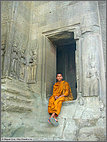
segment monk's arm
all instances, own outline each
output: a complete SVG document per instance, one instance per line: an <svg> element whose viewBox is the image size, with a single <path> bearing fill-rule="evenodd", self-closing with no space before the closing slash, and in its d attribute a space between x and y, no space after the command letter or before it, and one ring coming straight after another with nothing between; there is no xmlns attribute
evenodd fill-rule
<svg viewBox="0 0 107 142"><path fill-rule="evenodd" d="M62 95L58 97L63 97L64 95L64 97L69 95L69 85L66 81L65 93Z"/></svg>
<svg viewBox="0 0 107 142"><path fill-rule="evenodd" d="M52 97L53 95L55 99L56 99L60 98L58 96L60 95L57 94L55 84L53 87L53 93Z"/></svg>
<svg viewBox="0 0 107 142"><path fill-rule="evenodd" d="M53 97L58 96L56 94L56 89L54 85L53 88L53 95L51 96L55 96Z"/></svg>

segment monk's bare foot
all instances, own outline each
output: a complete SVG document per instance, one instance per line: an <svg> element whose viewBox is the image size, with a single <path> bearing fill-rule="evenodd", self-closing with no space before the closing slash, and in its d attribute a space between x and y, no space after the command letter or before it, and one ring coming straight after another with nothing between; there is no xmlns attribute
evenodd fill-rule
<svg viewBox="0 0 107 142"><path fill-rule="evenodd" d="M49 117L48 122L49 123L51 124L50 119L53 117Z"/></svg>
<svg viewBox="0 0 107 142"><path fill-rule="evenodd" d="M53 117L56 121L57 123L58 121L55 116Z"/></svg>
<svg viewBox="0 0 107 142"><path fill-rule="evenodd" d="M48 119L48 123L51 124L50 119Z"/></svg>

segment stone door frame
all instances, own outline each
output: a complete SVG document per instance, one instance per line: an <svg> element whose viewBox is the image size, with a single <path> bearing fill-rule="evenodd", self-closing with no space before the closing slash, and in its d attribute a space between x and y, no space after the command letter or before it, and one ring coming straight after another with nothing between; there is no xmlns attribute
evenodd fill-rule
<svg viewBox="0 0 107 142"><path fill-rule="evenodd" d="M42 33L42 34L44 38L42 39L46 40L42 42L44 42L44 48L46 51L46 44L45 44L47 39L47 37L49 41L49 37L52 36L56 35L62 32L68 31L69 32L73 32L74 34L74 38L76 41L76 48L75 55L76 61L75 59L76 63L75 62L76 66L76 72L77 88L77 97L76 101L81 95L82 91L82 68L81 53L81 43L79 39L81 35L80 27L80 23L75 23L77 24L66 26L67 27L62 27L54 30L43 32ZM46 84L44 83L42 83L42 94L43 92L42 97L43 95L42 99L43 98L45 97L46 99ZM46 55L44 51L43 54L44 59L46 58ZM46 72L44 72L42 77L45 78L45 76ZM46 66L46 60L44 60L44 62L43 66L45 64ZM79 68L79 72L78 70Z"/></svg>

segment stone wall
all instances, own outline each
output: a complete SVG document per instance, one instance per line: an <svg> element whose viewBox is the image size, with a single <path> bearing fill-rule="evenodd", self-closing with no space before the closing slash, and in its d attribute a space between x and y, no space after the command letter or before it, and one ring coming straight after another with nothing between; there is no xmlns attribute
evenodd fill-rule
<svg viewBox="0 0 107 142"><path fill-rule="evenodd" d="M106 32L105 34L106 26L106 20L105 22L106 16L106 1L100 1L98 2L99 12L100 19L101 29L102 39L103 49L104 59L105 69L106 67ZM106 71L105 70L105 72L106 72Z"/></svg>
<svg viewBox="0 0 107 142"><path fill-rule="evenodd" d="M99 12L104 5L99 3L99 11L98 10L98 1L66 1L68 2L60 1L42 1L22 2L16 1L14 2L2 2L2 46L3 62L2 87L1 85L2 93L2 130L2 137L30 137L36 140L59 140L82 141L102 141L106 139L106 133L105 122L106 124L105 106L103 98L105 91L104 84L105 78L104 74L105 72L101 70L104 66L102 51L100 27L103 22L99 23ZM76 64L77 72L77 98L75 101L65 102L63 104L61 112L58 118L59 122L59 127L54 127L48 124L48 120L49 116L48 111L48 99L46 99L46 89L53 84L47 84L47 73L49 73L48 80L49 83L55 81L55 70L53 70L55 67L55 48L50 48L52 47L48 38L64 31L74 32L74 38L76 41Z"/></svg>
<svg viewBox="0 0 107 142"><path fill-rule="evenodd" d="M2 76L8 75L18 79L24 80L25 82L25 72L26 58L25 58L27 50L28 43L29 37L29 32L30 22L29 24L30 16L30 3L22 2L2 2L2 16L1 14L2 20L2 44L2 49L4 45L4 37L8 39L6 39L5 48L5 56L3 57L4 62L2 63L3 69L3 74ZM7 15L5 14L8 13Z"/></svg>
<svg viewBox="0 0 107 142"><path fill-rule="evenodd" d="M31 25L32 31L32 38L36 37L38 38L39 46L39 60L42 65L41 64L42 74L41 79L42 87L41 87L43 99L46 95L46 91L45 91L48 85L48 84L46 82L47 78L46 78L48 74L52 74L46 70L50 70L52 73L51 69L47 68L46 65L46 57L50 63L47 64L51 64L53 60L50 60L48 54L46 50L49 46L47 38L53 34L54 35L58 33L58 32L67 31L72 31L74 32L75 39L78 40L79 38L79 45L78 45L81 51L81 55L82 59L78 58L82 62L76 66L81 69L77 71L82 73L78 76L82 76L80 82L78 82L78 86L81 83L79 94L82 90L83 96L96 95L94 96L99 95L102 99L104 95L105 97L105 87L103 83L105 84L105 78L104 73L105 75L104 67L103 50L100 27L101 27L100 23L98 7L98 3L97 1L91 2L86 1L83 3L82 1L78 2L60 2L52 1L50 2L44 2L43 6L40 2L32 2L32 27ZM52 80L48 78L49 82ZM95 84L92 85L91 81ZM80 8L80 4L82 8L81 10ZM94 52L97 50L96 54ZM84 62L87 60L89 62ZM49 85L52 86L52 83ZM73 27L75 30L73 31ZM86 51L86 47L87 45L87 49ZM96 88L90 87L92 86ZM92 64L90 63L93 62ZM80 66L81 63L81 68ZM97 74L96 72L97 69ZM92 75L87 75L90 74Z"/></svg>
<svg viewBox="0 0 107 142"><path fill-rule="evenodd" d="M100 52L103 52L103 56L102 54L103 58L102 60L104 60L104 67L101 69L105 71L103 71L106 79L106 31L105 33L106 29L106 19L105 21L106 17L106 1L100 1L98 2L99 14L99 18L101 30L102 45L103 49L101 50L104 50ZM106 100L106 95L104 92L105 95L103 95L103 100ZM106 85L106 81L104 84Z"/></svg>
<svg viewBox="0 0 107 142"><path fill-rule="evenodd" d="M10 52L6 50L7 41L9 33L10 27L11 16L13 15L11 15L12 11L12 7L13 3L11 2L2 2L1 5L2 3L2 7L1 11L2 9L1 18L1 38L2 36L1 45L1 73L3 76L4 72L4 67L5 69L4 63L5 57L7 52ZM8 58L10 64L10 57L8 54L9 60Z"/></svg>
<svg viewBox="0 0 107 142"><path fill-rule="evenodd" d="M14 132L17 128L20 129L19 127L24 126L22 123L23 123L22 119L25 118L24 114L32 112L32 106L33 100L31 99L32 95L33 92L29 90L29 88L26 82L27 82L27 66L29 57L27 59L28 49L30 25L31 9L31 3L27 2L7 1L2 1L1 4L1 9L2 7L1 14L1 42L2 40L1 49L1 56L2 54L1 61L1 65L2 69L1 80L2 85L1 88L2 98L1 96L2 103L1 107L2 113L2 136L12 136Z"/></svg>
<svg viewBox="0 0 107 142"><path fill-rule="evenodd" d="M105 75L104 73L106 79L106 31L105 33L106 29L106 19L105 21L106 17L106 1L99 1L98 4L99 11L99 15L100 19L99 17L101 28L101 34L102 38L101 36L102 40L103 54L104 65L104 69ZM103 99L106 100L106 95L107 94L103 95Z"/></svg>

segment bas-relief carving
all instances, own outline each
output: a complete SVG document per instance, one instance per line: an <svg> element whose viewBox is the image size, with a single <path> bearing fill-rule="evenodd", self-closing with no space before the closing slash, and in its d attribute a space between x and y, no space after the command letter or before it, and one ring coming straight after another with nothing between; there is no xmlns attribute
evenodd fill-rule
<svg viewBox="0 0 107 142"><path fill-rule="evenodd" d="M26 62L25 53L25 49L19 49L18 45L14 42L13 47L12 45L12 50L11 54L12 52L11 57L11 70L10 75L15 78L22 80L24 80L25 74L25 68Z"/></svg>
<svg viewBox="0 0 107 142"><path fill-rule="evenodd" d="M27 74L27 82L30 83L35 83L36 81L37 64L37 53L38 55L37 50L38 50L37 43L35 45L34 42L30 50L29 55L30 57L28 62L27 64L27 59L26 59L27 57L25 55L25 49L23 48L19 48L19 45L14 42L12 47L11 58L11 67L10 76L23 81L26 81L25 77Z"/></svg>
<svg viewBox="0 0 107 142"><path fill-rule="evenodd" d="M19 49L18 51L18 46L15 42L12 47L11 61L11 68L10 75L13 77L18 78L18 73L19 69L18 71L19 67L18 55Z"/></svg>
<svg viewBox="0 0 107 142"><path fill-rule="evenodd" d="M1 75L3 75L4 63L4 58L6 50L6 42L4 41L2 41L1 48Z"/></svg>
<svg viewBox="0 0 107 142"><path fill-rule="evenodd" d="M26 66L27 61L26 63L25 50L26 49L21 49L19 52L19 79L21 80L25 80L25 76Z"/></svg>
<svg viewBox="0 0 107 142"><path fill-rule="evenodd" d="M36 47L35 45L34 47L30 49L30 54L29 52L30 57L29 60L29 64L27 68L28 72L28 83L35 83L36 82L36 78L37 66L37 62L38 54L37 56L38 52L38 48L36 43Z"/></svg>
<svg viewBox="0 0 107 142"><path fill-rule="evenodd" d="M97 69L95 60L94 60L91 58L89 58L89 65L88 63L89 66L87 71L86 78L89 78L90 81L88 85L89 85L89 96L98 96L99 84L99 74L98 69Z"/></svg>

